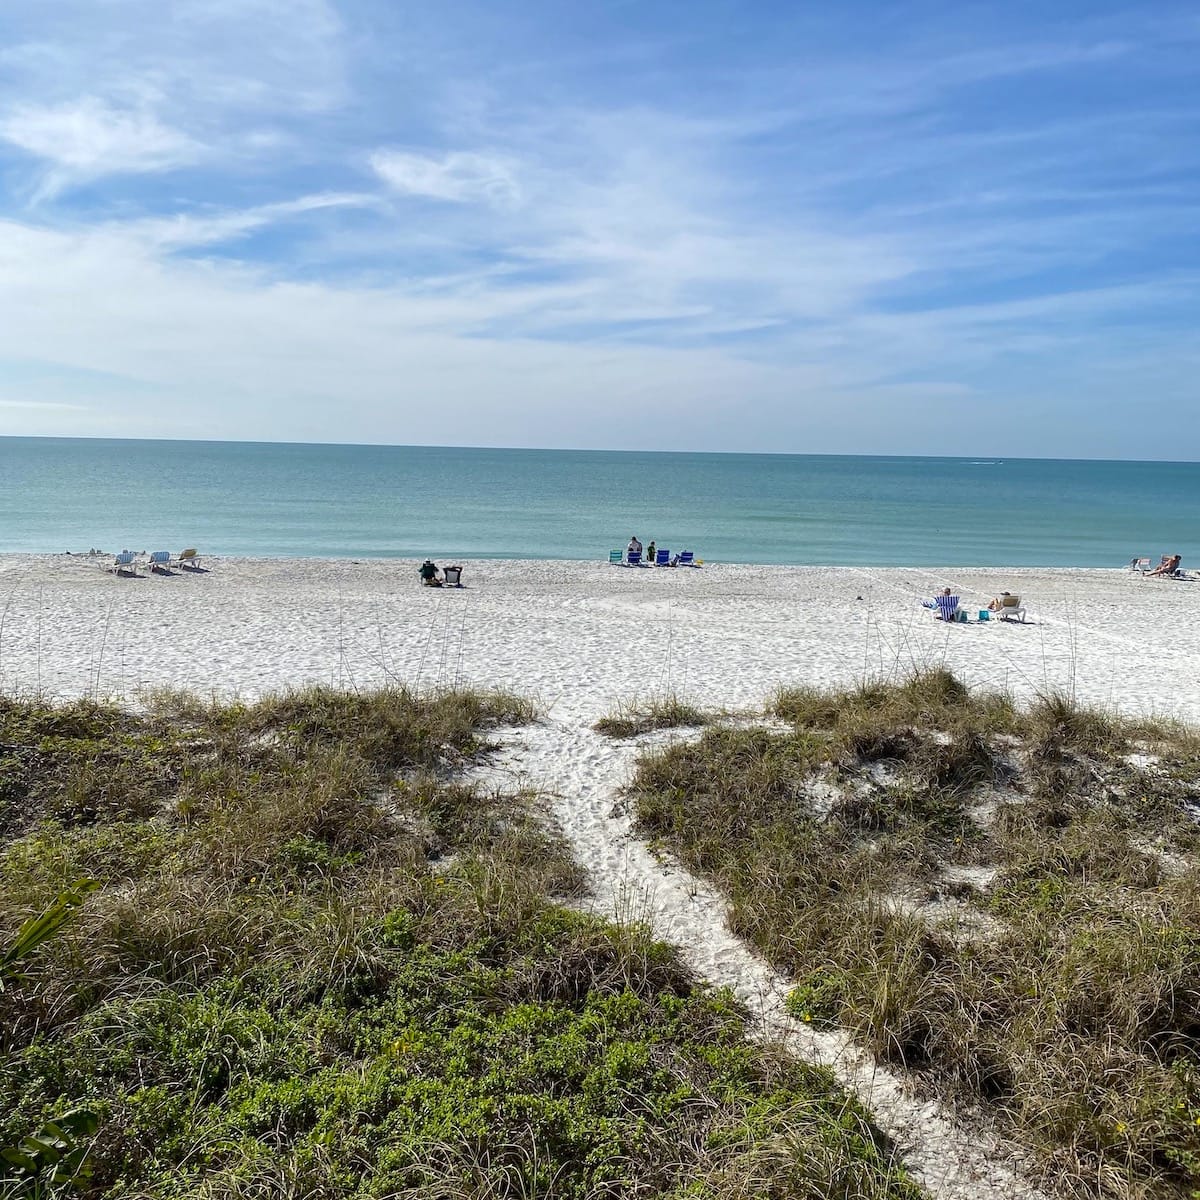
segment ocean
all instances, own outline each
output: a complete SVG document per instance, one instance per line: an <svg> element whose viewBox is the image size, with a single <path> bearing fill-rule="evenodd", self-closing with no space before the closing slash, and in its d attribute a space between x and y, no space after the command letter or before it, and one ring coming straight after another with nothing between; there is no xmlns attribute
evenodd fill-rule
<svg viewBox="0 0 1200 1200"><path fill-rule="evenodd" d="M1184 566L1200 566L1200 464L1111 461L768 455L27 438L0 438L0 552L198 548L206 554L260 556L604 559L636 534L641 541L723 563L1118 567L1136 555L1183 554Z"/></svg>

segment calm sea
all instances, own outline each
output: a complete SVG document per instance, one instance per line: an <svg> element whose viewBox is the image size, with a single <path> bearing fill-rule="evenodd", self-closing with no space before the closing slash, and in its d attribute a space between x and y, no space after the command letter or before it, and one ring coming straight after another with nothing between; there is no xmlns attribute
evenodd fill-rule
<svg viewBox="0 0 1200 1200"><path fill-rule="evenodd" d="M202 552L235 555L354 557L536 557L601 559L636 533L642 541L724 562L889 565L1120 565L1136 554L1182 553L1185 565L1200 566L1200 464L1081 461L705 454L63 439L0 438L0 552L200 548Z"/></svg>

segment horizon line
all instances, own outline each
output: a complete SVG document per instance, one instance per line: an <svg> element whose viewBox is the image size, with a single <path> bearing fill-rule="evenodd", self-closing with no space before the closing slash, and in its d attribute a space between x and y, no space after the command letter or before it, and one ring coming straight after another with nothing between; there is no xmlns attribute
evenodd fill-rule
<svg viewBox="0 0 1200 1200"><path fill-rule="evenodd" d="M269 440L246 438L111 437L95 435L0 434L0 440L51 441L141 442L192 445L223 445L333 447L383 449L495 450L529 453L574 453L662 455L667 456L706 455L728 457L904 459L989 462L999 464L1007 462L1059 462L1124 463L1154 465L1200 465L1200 460L1065 457L1057 456L1003 455L980 452L956 455L905 453L888 454L823 451L697 450L570 446L538 447L532 446L417 443L310 441L297 439Z"/></svg>

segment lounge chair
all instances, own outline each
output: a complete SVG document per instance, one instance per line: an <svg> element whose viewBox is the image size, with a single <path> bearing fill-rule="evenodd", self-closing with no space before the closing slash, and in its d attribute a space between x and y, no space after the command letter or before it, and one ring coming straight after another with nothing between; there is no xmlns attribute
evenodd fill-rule
<svg viewBox="0 0 1200 1200"><path fill-rule="evenodd" d="M991 611L994 617L1001 620L1010 620L1017 619L1024 624L1026 612L1019 595L1000 596L1000 607Z"/></svg>
<svg viewBox="0 0 1200 1200"><path fill-rule="evenodd" d="M694 551L684 551L679 554L678 566L695 566L694 555Z"/></svg>
<svg viewBox="0 0 1200 1200"><path fill-rule="evenodd" d="M642 555L640 551L628 551L626 558L626 565L631 566L640 566Z"/></svg>
<svg viewBox="0 0 1200 1200"><path fill-rule="evenodd" d="M131 572L136 572L136 552L126 550L116 554L111 570L116 573L127 570Z"/></svg>
<svg viewBox="0 0 1200 1200"><path fill-rule="evenodd" d="M621 564L623 560L623 553L618 549L616 550L610 550L609 557L609 564Z"/></svg>
<svg viewBox="0 0 1200 1200"><path fill-rule="evenodd" d="M1130 565L1130 570L1143 576L1151 569L1151 559L1148 557L1138 557L1131 560Z"/></svg>
<svg viewBox="0 0 1200 1200"><path fill-rule="evenodd" d="M1181 568L1181 556L1173 555L1163 555L1159 564L1153 571L1149 572L1149 577L1180 579L1186 578L1185 574Z"/></svg>
<svg viewBox="0 0 1200 1200"><path fill-rule="evenodd" d="M177 561L177 565L181 567L196 567L199 563L199 558L198 551L194 548L189 548L180 552Z"/></svg>
<svg viewBox="0 0 1200 1200"><path fill-rule="evenodd" d="M148 567L153 574L161 571L165 571L169 568L171 561L171 555L169 551L163 550L150 553Z"/></svg>
<svg viewBox="0 0 1200 1200"><path fill-rule="evenodd" d="M922 601L923 607L937 610L935 614L939 620L952 621L957 620L960 598L956 595L939 595L930 600Z"/></svg>
<svg viewBox="0 0 1200 1200"><path fill-rule="evenodd" d="M657 549L655 561L654 565L659 566L670 566L670 551L667 549Z"/></svg>

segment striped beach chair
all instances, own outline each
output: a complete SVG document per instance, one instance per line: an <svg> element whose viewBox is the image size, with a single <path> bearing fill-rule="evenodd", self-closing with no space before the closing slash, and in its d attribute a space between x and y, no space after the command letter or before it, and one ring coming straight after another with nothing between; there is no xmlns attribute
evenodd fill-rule
<svg viewBox="0 0 1200 1200"><path fill-rule="evenodd" d="M135 560L137 553L129 550L124 550L116 555L111 570L116 573L123 571L134 571L136 567Z"/></svg>
<svg viewBox="0 0 1200 1200"><path fill-rule="evenodd" d="M956 620L959 608L960 598L956 595L938 595L932 600L921 601L923 606L934 611L938 619L949 621Z"/></svg>
<svg viewBox="0 0 1200 1200"><path fill-rule="evenodd" d="M642 555L640 551L628 551L626 559L626 564L629 566L640 566Z"/></svg>
<svg viewBox="0 0 1200 1200"><path fill-rule="evenodd" d="M935 600L940 619L947 621L953 621L957 618L960 600L959 596L955 595L948 596L940 595Z"/></svg>
<svg viewBox="0 0 1200 1200"><path fill-rule="evenodd" d="M623 560L623 553L618 549L609 551L609 564L620 564Z"/></svg>
<svg viewBox="0 0 1200 1200"><path fill-rule="evenodd" d="M165 571L169 568L171 561L171 553L165 550L157 551L151 553L149 559L149 568L152 573L157 573L161 571Z"/></svg>

